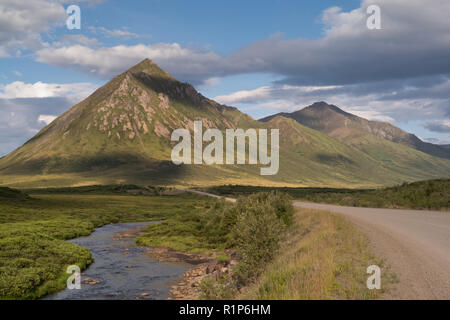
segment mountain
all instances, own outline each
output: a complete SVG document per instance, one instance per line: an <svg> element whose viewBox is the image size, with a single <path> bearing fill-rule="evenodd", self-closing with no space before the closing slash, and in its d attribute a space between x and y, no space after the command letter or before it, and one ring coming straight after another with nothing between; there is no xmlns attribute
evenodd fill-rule
<svg viewBox="0 0 450 320"><path fill-rule="evenodd" d="M142 173L154 172L169 179L180 172L179 167L172 165L170 158L170 134L174 128L193 128L193 120L203 120L205 127L232 128L252 118L231 107L226 107L204 97L189 84L178 81L150 60L147 59L114 78L91 95L57 118L22 146L0 160L0 175L25 175L23 176L51 175L50 180L58 179L63 184L77 182L81 175L84 180L103 182L99 177L111 177L110 181L118 182L137 179Z"/></svg>
<svg viewBox="0 0 450 320"><path fill-rule="evenodd" d="M264 122L280 115L286 117L291 118L304 125L317 130L324 132L345 142L352 143L357 140L362 136L369 134L387 140L407 146L431 155L443 158L450 159L450 151L442 146L429 143L423 141L413 134L408 133L386 122L370 121L352 114L348 113L333 105L328 104L324 102L317 102L305 108L291 113L281 113L264 118L259 120Z"/></svg>
<svg viewBox="0 0 450 320"><path fill-rule="evenodd" d="M273 117L264 122L255 120L233 107L223 105L205 97L189 84L180 82L150 60L146 59L113 79L53 121L22 146L0 160L0 185L20 187L51 187L122 183L149 185L172 185L177 186L235 184L258 185L360 187L378 186L431 178L448 177L450 172L450 160L434 157L403 145L372 136L367 137L369 144L351 144L282 116ZM172 130L185 127L192 133L194 120L201 120L205 128L217 128L223 132L227 128L280 129L280 168L278 174L271 176L260 176L260 165L174 165L171 160L171 151L175 143L170 141ZM383 142L379 145L370 141L371 137ZM375 146L375 151L367 151Z"/></svg>

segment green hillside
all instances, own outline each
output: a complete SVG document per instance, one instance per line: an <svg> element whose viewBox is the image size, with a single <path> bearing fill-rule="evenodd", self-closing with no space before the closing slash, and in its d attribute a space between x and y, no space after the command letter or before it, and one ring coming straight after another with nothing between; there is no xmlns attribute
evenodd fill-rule
<svg viewBox="0 0 450 320"><path fill-rule="evenodd" d="M261 121L266 122L275 117L280 115L288 118L291 118L304 125L337 138L347 143L358 142L357 139L361 137L372 136L372 142L375 136L381 140L394 142L423 152L440 158L450 159L450 150L444 146L437 145L430 143L424 142L412 134L406 132L386 122L372 121L362 118L344 111L334 105L330 105L325 102L317 102L296 112L288 113L281 113L263 118Z"/></svg>

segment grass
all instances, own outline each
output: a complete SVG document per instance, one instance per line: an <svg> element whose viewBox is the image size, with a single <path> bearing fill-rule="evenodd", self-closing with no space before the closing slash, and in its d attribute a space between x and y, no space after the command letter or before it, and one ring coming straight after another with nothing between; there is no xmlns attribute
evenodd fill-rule
<svg viewBox="0 0 450 320"><path fill-rule="evenodd" d="M367 276L366 269L369 265L375 264L381 267L383 276L385 270L383 263L375 258L370 252L367 238L359 232L348 222L342 218L325 211L302 209L297 209L295 215L295 224L274 260L266 266L265 270L256 282L242 290L237 299L374 299L379 297L380 292L376 290L367 290L366 285ZM388 281L382 277L382 291Z"/></svg>
<svg viewBox="0 0 450 320"><path fill-rule="evenodd" d="M263 191L276 190L290 194L294 199L313 202L336 204L347 206L366 207L393 208L428 209L439 210L450 210L450 179L436 179L403 184L396 186L378 189L347 189L325 188L300 188L278 187L236 186L229 185L212 187L203 190L225 196L232 196L247 195Z"/></svg>
<svg viewBox="0 0 450 320"><path fill-rule="evenodd" d="M146 231L138 236L136 240L137 244L142 246L163 247L171 248L175 250L193 253L203 253L212 250L220 250L225 248L222 245L214 243L207 242L204 235L201 231L201 223L194 214L189 214L188 216L180 217L174 217L158 224L158 226L154 225L149 226Z"/></svg>
<svg viewBox="0 0 450 320"><path fill-rule="evenodd" d="M31 197L19 192L8 190L0 190L0 299L34 299L63 289L68 276L65 272L68 265L76 264L83 270L93 260L89 250L64 240L90 234L97 227L110 223L167 219L208 206L213 200L191 195L167 196L134 196L123 194L107 193L107 190L93 190L88 194L78 193L73 190L69 193L51 193L41 190L41 194L31 192Z"/></svg>
<svg viewBox="0 0 450 320"><path fill-rule="evenodd" d="M0 299L34 299L63 289L68 276L65 272L68 265L77 264L82 270L93 261L88 249L64 240L90 234L97 227L110 223L138 221L165 220L161 223L150 225L136 240L137 244L145 246L162 246L190 252L206 252L215 251L219 260L229 260L228 249L237 250L240 260L235 272L239 279L221 279L222 283L209 283L210 293L226 297L237 288L229 290L224 284L230 281L244 286L240 298L260 299L358 299L375 298L377 294L364 288L366 276L365 268L374 262L381 266L369 252L366 238L352 228L350 223L330 213L306 210L299 210L295 213L293 226L290 199L284 195L276 192L259 194L239 198L235 204L191 194L172 196L157 195L161 190L157 188L139 188L135 186L104 186L73 188L62 190L29 190L29 194L10 189L0 189ZM152 191L145 196L128 194L129 190Z"/></svg>
<svg viewBox="0 0 450 320"><path fill-rule="evenodd" d="M219 206L216 201L211 199L211 202L203 206L199 205L195 205L194 210L188 210L174 214L161 223L148 226L145 232L141 233L136 239L136 243L141 246L166 247L171 248L175 250L193 253L203 253L217 250L219 254L224 254L223 251L227 247L226 240L222 237L216 235L216 232L208 227L208 222L213 218L209 215L214 213L214 208L228 206L223 201Z"/></svg>

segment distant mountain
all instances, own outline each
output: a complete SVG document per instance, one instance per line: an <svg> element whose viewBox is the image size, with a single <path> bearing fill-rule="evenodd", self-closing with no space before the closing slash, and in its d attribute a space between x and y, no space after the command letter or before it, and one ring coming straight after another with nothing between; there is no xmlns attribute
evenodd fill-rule
<svg viewBox="0 0 450 320"><path fill-rule="evenodd" d="M369 135L355 144L342 140L342 134L330 134L313 129L285 116L276 116L263 122L255 120L233 107L222 105L203 96L189 84L178 81L151 61L146 59L113 79L49 124L22 146L0 160L0 185L23 187L52 187L97 184L127 183L147 185L205 185L238 184L252 185L362 187L389 185L401 182L450 176L450 160L434 157L406 146ZM201 120L205 128L217 128L223 131L228 128L280 129L280 168L278 174L271 176L260 176L259 165L173 165L170 155L174 142L169 141L172 131L178 128L186 128L192 132L194 120ZM352 117L336 108L336 117ZM361 131L350 131L356 134Z"/></svg>
<svg viewBox="0 0 450 320"><path fill-rule="evenodd" d="M348 113L333 105L328 104L324 102L317 102L305 108L291 113L281 113L263 118L261 121L265 122L277 116L281 115L288 118L291 118L304 125L309 127L326 133L331 136L351 144L356 142L360 139L362 135L370 134L380 138L404 145L434 156L450 159L450 150L440 145L425 142L421 140L413 134L408 133L386 122L370 121L352 114Z"/></svg>

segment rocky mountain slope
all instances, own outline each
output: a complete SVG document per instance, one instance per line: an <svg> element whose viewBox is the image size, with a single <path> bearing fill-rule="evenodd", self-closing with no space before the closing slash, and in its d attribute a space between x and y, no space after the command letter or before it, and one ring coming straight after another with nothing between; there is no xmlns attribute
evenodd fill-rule
<svg viewBox="0 0 450 320"><path fill-rule="evenodd" d="M281 113L260 119L263 121L267 121L278 115L291 118L304 125L317 130L324 132L345 142L352 143L356 141L362 136L369 134L380 138L407 146L431 155L443 158L450 159L450 152L448 148L423 141L413 134L408 133L386 122L370 121L352 114L348 113L333 105L328 104L325 102L317 102L305 108L291 113Z"/></svg>
<svg viewBox="0 0 450 320"><path fill-rule="evenodd" d="M430 178L448 177L450 173L450 160L434 157L406 146L370 135L365 143L349 143L342 139L342 134L331 134L313 129L285 116L276 116L263 122L255 120L233 107L225 106L203 96L189 84L178 81L151 61L146 59L113 79L56 119L22 146L0 160L0 184L19 187L51 187L96 184L127 183L150 185L207 185L230 184L303 186L377 186ZM228 128L280 129L280 168L277 175L270 176L260 176L260 165L173 165L170 155L174 142L169 141L173 129L186 128L192 132L194 120L201 120L204 128L217 128L223 131ZM370 140L375 137L377 144Z"/></svg>

